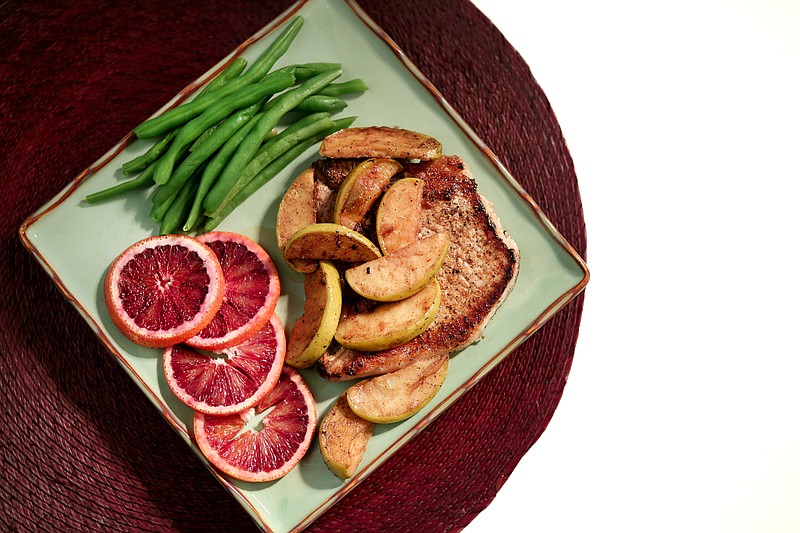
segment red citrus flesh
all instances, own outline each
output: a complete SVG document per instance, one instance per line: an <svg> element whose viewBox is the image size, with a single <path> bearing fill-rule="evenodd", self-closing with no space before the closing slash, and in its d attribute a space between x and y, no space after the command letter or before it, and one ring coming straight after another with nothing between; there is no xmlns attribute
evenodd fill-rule
<svg viewBox="0 0 800 533"><path fill-rule="evenodd" d="M279 379L285 356L286 340L283 326L277 315L273 315L269 321L255 334L240 344L225 350L225 357L202 353L182 344L169 347L165 350L163 363L166 380L170 388L179 400L196 411L218 415L238 413L252 407L261 400L271 391Z"/></svg>
<svg viewBox="0 0 800 533"><path fill-rule="evenodd" d="M209 461L223 472L237 479L255 482L271 481L284 476L296 465L308 450L314 434L317 416L315 403L310 391L299 373L285 365L278 383L266 397L253 408L238 414L224 416L206 415L196 411L194 419L194 432L197 443L201 451Z"/></svg>
<svg viewBox="0 0 800 533"><path fill-rule="evenodd" d="M219 351L238 344L256 332L267 322L274 312L281 290L277 269L267 252L256 242L239 234L228 232L209 232L196 238L211 248L218 258L222 267L225 283L225 293L222 305L210 323L195 336L185 342L191 346L212 351Z"/></svg>
<svg viewBox="0 0 800 533"><path fill-rule="evenodd" d="M139 344L150 347L164 347L185 341L206 327L221 306L224 293L224 282L222 268L213 251L206 245L187 235L165 235L144 239L127 248L112 264L105 278L104 289L105 302L112 321L126 337Z"/></svg>

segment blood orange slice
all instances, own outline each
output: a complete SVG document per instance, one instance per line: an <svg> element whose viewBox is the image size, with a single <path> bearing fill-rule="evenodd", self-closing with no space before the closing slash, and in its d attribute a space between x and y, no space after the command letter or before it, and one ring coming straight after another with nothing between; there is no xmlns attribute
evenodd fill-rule
<svg viewBox="0 0 800 533"><path fill-rule="evenodd" d="M206 245L187 235L165 235L144 239L132 245L113 262L105 278L104 291L106 305L113 322L125 336L139 344L150 347L164 347L185 341L206 327L221 306L224 293L224 282L222 268L214 252Z"/></svg>
<svg viewBox="0 0 800 533"><path fill-rule="evenodd" d="M169 347L165 350L163 362L166 380L170 388L180 401L197 411L218 415L238 413L254 406L274 387L280 376L286 349L286 339L283 326L277 315L273 315L269 321L255 334L240 344L225 350L225 356L215 356L197 351L183 344Z"/></svg>
<svg viewBox="0 0 800 533"><path fill-rule="evenodd" d="M244 236L229 232L209 232L196 238L210 247L217 256L221 264L225 281L225 294L221 307L209 324L195 336L185 342L191 346L207 350L218 351L236 345L259 330L272 316L281 291L277 269L267 252L256 242Z"/></svg>
<svg viewBox="0 0 800 533"><path fill-rule="evenodd" d="M207 459L223 472L237 479L256 482L272 481L286 475L300 460L307 451L312 440L316 425L316 408L312 394L298 372L290 367L284 366L280 379L271 392L253 408L238 414L223 416L206 415L196 411L194 419L194 433L198 446Z"/></svg>

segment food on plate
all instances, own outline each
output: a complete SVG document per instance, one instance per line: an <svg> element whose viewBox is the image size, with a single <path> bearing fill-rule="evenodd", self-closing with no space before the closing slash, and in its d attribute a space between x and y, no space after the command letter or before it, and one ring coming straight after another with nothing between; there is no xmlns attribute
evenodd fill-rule
<svg viewBox="0 0 800 533"><path fill-rule="evenodd" d="M342 292L339 272L333 264L327 261L320 261L317 269L305 277L304 287L305 291L304 314L294 322L288 341L286 363L297 368L308 368L314 364L329 346L335 335L342 308Z"/></svg>
<svg viewBox="0 0 800 533"><path fill-rule="evenodd" d="M407 419L429 403L444 383L452 355L476 340L517 279L519 253L459 157L443 155L441 142L424 133L382 126L351 128L355 116L335 120L331 115L348 105L342 96L367 90L362 79L336 83L344 70L336 63L300 63L272 70L302 28L302 17L293 19L248 70L246 60L236 57L192 99L141 124L134 130L139 139L152 139L150 149L122 166L125 173L139 174L128 182L87 196L89 203L105 200L126 191L155 185L151 215L164 235L138 242L113 261L103 289L111 318L124 335L145 346L164 348L163 369L167 384L177 398L194 411L194 437L203 455L221 471L240 480L261 482L278 479L295 467L308 449L317 425L316 404L299 370L315 366L320 376L335 380L364 378L340 396L319 426L320 451L328 468L342 480L354 475L377 423L391 423ZM315 144L319 142L321 159L294 180L278 206L276 235L281 256L304 277L304 314L293 322L288 340L275 310L281 286L273 261L259 243L235 233L211 231L233 210ZM179 231L198 233L197 237L173 234Z"/></svg>
<svg viewBox="0 0 800 533"><path fill-rule="evenodd" d="M380 250L368 239L364 235L334 223L315 223L296 232L287 243L284 251L284 255L287 261L302 260L324 260L357 263L368 261L381 257Z"/></svg>
<svg viewBox="0 0 800 533"><path fill-rule="evenodd" d="M151 237L135 243L114 260L106 276L104 292L111 319L127 337L145 346L163 348L162 372L169 388L179 400L193 410L195 439L202 453L221 471L243 481L269 481L283 476L293 468L308 449L316 427L316 406L311 393L301 375L286 364L287 342L283 324L274 311L280 291L280 282L272 259L257 242L241 235L229 232L213 232L199 236L171 235ZM314 275L318 279L331 271L323 264ZM337 286L340 282L338 271L334 269L329 281ZM333 337L338 319L338 310L327 335Z"/></svg>
<svg viewBox="0 0 800 533"><path fill-rule="evenodd" d="M159 234L171 234L179 231L201 233L213 230L238 206L293 161L328 135L351 125L356 117L336 119L332 116L348 106L346 96L360 94L368 89L361 78L335 83L343 74L343 66L338 63L316 62L291 64L277 69L273 68L297 38L304 22L298 15L289 21L284 29L249 67L245 58L236 58L187 101L139 124L134 130L137 139L151 144L145 152L121 165L123 172L136 177L85 197L90 204L109 200L129 191L156 186L151 198L150 217L159 224Z"/></svg>
<svg viewBox="0 0 800 533"><path fill-rule="evenodd" d="M415 415L436 396L446 378L451 356L480 339L487 324L512 289L519 270L519 248L503 228L490 202L478 192L476 182L459 156L443 155L438 140L416 132L385 127L345 128L323 139L320 152L323 157L302 173L306 226L278 223L279 239L285 240L284 257L290 263L302 258L310 272L314 261L330 260L347 281L342 293L342 308L333 342L320 355L314 353L318 375L336 381L359 379L344 394L349 410L343 409L341 396L328 413L320 431L320 451L331 472L343 479L353 476L374 429L368 423L395 423ZM370 175L379 161L387 166L377 179ZM293 192L281 202L291 206Z"/></svg>
<svg viewBox="0 0 800 533"><path fill-rule="evenodd" d="M267 164L275 159L289 148L305 138L293 132L292 137L284 143L277 143L278 137L269 140L269 134L278 124L281 118L306 98L342 75L342 68L335 68L315 76L296 87L280 95L265 108L265 112L239 146L226 167L204 200L204 205L207 215L213 218L219 215L226 204ZM311 133L312 135L333 125L331 121L324 127ZM264 152L256 158L258 150L265 141ZM155 178L158 184L158 168Z"/></svg>
<svg viewBox="0 0 800 533"><path fill-rule="evenodd" d="M211 248L218 258L222 268L225 288L222 304L210 323L196 335L185 341L188 345L203 349L217 351L237 345L260 329L273 315L281 290L280 282L277 270L271 258L259 244L251 239L233 232L210 232L198 236L197 239Z"/></svg>
<svg viewBox="0 0 800 533"><path fill-rule="evenodd" d="M169 205L167 213L172 212L175 205L188 207L192 214L199 216L201 209L210 204L214 206L214 211L206 211L206 215L212 219L219 216L222 210L260 171L294 146L322 131L326 131L335 125L329 113L317 113L300 118L277 134L272 130L261 138L249 140L250 136L258 132L258 127L269 117L266 111L258 112L263 104L257 103L230 117L215 129L212 134L190 153L164 185L158 188L153 197L153 203L158 206L152 213L153 218L158 219L157 214L163 205ZM234 168L235 175L231 175L232 159L247 142L258 145L258 149L244 168ZM195 188L188 201L182 204L176 199L168 203L176 188L185 184ZM185 228L191 228L196 219L183 215L177 219ZM168 225L166 214L162 222L162 231L173 231L180 225ZM198 170L196 179L189 180L194 170ZM200 172L198 168L201 163L205 166Z"/></svg>
<svg viewBox="0 0 800 533"><path fill-rule="evenodd" d="M267 395L278 381L284 362L286 347L284 328L279 318L273 314L265 325L237 345L225 349L223 357L201 352L183 344L166 347L163 358L164 374L169 387L179 400L196 411L218 415L238 413L252 407Z"/></svg>
<svg viewBox="0 0 800 533"><path fill-rule="evenodd" d="M382 158L432 160L442 156L442 144L436 139L427 135L404 129L375 126L362 128L348 128L330 135L323 140L320 150L320 156L334 158Z"/></svg>
<svg viewBox="0 0 800 533"><path fill-rule="evenodd" d="M285 365L276 386L259 402L252 408L237 414L227 415L207 415L196 411L194 417L194 437L203 455L219 470L237 479L254 482L272 481L284 476L295 467L308 450L316 428L316 405L310 391L299 372Z"/></svg>
<svg viewBox="0 0 800 533"><path fill-rule="evenodd" d="M329 470L340 479L347 479L353 476L365 453L369 442L374 432L374 423L357 416L350 408L345 394L341 394L320 423L318 433L318 443L322 458Z"/></svg>
<svg viewBox="0 0 800 533"><path fill-rule="evenodd" d="M374 423L392 423L404 420L417 413L434 398L445 381L449 363L449 358L445 353L436 358L417 361L397 371L363 380L347 389L346 394L348 405L357 416Z"/></svg>
<svg viewBox="0 0 800 533"><path fill-rule="evenodd" d="M197 334L210 323L221 306L224 298L224 277L222 267L213 250L196 239L185 235L169 235L146 238L134 244L119 255L109 268L104 283L104 299L112 322L130 340L147 347L164 347L183 342Z"/></svg>
<svg viewBox="0 0 800 533"><path fill-rule="evenodd" d="M332 83L326 87L317 92L317 96L322 96L337 97L350 94L358 93L362 93L368 90L368 86L361 78L357 78L344 82Z"/></svg>
<svg viewBox="0 0 800 533"><path fill-rule="evenodd" d="M270 74L252 85L243 87L232 93L218 99L198 116L194 118L180 129L164 155L160 158L154 174L154 183L165 186L170 179L174 182L179 174L172 175L179 156L187 153L194 142L207 130L221 121L226 121L216 128L201 145L213 138L218 147L236 130L243 117L230 114L246 108L251 117L258 108L255 104L262 102L273 95L290 87L295 81L293 73L284 71ZM202 159L195 157L199 148L188 154L195 168L201 163ZM187 179L192 173L187 170L184 175ZM182 183L175 183L175 190L179 189Z"/></svg>
<svg viewBox="0 0 800 533"><path fill-rule="evenodd" d="M276 223L276 232L278 248L284 254L286 245L292 236L299 230L316 222L316 215L314 193L314 174L312 169L307 169L299 174L283 196L279 205ZM316 267L316 262L312 261L294 260L289 265L301 272L312 272Z"/></svg>
<svg viewBox="0 0 800 533"><path fill-rule="evenodd" d="M254 194L265 184L286 168L309 149L330 133L349 126L355 121L356 117L345 117L334 121L334 127L313 136L292 147L265 167L248 182L221 210L219 215L215 217L207 217L202 225L203 231L212 231L235 209Z"/></svg>
<svg viewBox="0 0 800 533"><path fill-rule="evenodd" d="M415 294L402 300L380 304L371 311L350 313L341 319L336 330L335 339L343 347L364 352L373 352L387 349L407 342L424 332L433 321L439 309L442 292L438 281L434 278L428 284Z"/></svg>
<svg viewBox="0 0 800 533"><path fill-rule="evenodd" d="M404 178L395 182L386 192L380 202L375 218L375 230L378 244L382 252L386 254L403 247L417 240L422 226L422 198L424 182L416 178Z"/></svg>
<svg viewBox="0 0 800 533"><path fill-rule="evenodd" d="M415 294L426 285L437 274L445 259L449 248L449 236L445 233L435 233L415 241L380 258L357 265L346 270L345 277L350 287L360 295L373 301L389 302L402 300Z"/></svg>
<svg viewBox="0 0 800 533"><path fill-rule="evenodd" d="M356 166L348 175L342 183L337 193L334 209L333 222L355 230L370 210L372 206L388 187L393 176L402 169L402 165L394 159L382 158L366 160Z"/></svg>
<svg viewBox="0 0 800 533"><path fill-rule="evenodd" d="M316 366L322 377L333 380L349 380L394 371L416 360L441 354L454 354L480 339L486 325L512 289L516 280L519 267L519 251L517 245L504 230L490 203L478 192L476 183L464 162L457 156L447 155L431 161L406 163L404 170L405 176L424 180L421 236L443 232L450 237L450 250L436 277L442 286L442 299L436 318L425 332L405 344L377 352L364 353L354 350L331 350L322 356Z"/></svg>

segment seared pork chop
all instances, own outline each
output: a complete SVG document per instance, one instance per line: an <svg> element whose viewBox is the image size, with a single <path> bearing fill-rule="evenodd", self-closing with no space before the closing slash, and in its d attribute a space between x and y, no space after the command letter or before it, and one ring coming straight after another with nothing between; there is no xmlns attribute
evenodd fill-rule
<svg viewBox="0 0 800 533"><path fill-rule="evenodd" d="M424 180L422 237L432 233L443 232L449 235L451 245L443 266L437 275L442 289L441 305L435 320L425 332L405 344L381 352L364 353L333 346L316 364L319 375L332 380L346 380L381 374L397 370L416 360L458 352L481 338L484 328L513 287L517 277L519 265L519 251L515 242L503 230L491 204L477 192L477 185L462 160L456 156L444 156L435 160L405 164L405 177L416 177ZM317 167L318 173L324 168L324 164Z"/></svg>

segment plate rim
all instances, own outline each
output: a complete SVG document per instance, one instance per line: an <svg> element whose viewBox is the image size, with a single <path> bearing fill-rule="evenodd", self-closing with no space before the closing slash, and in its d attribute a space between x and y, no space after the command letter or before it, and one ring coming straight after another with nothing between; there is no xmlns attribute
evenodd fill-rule
<svg viewBox="0 0 800 533"><path fill-rule="evenodd" d="M452 405L459 398L513 351L584 290L590 279L590 272L584 260L553 224L532 197L512 175L494 153L411 60L397 43L361 7L356 0L344 0L343 3L376 38L388 45L406 71L430 94L441 109L484 157L522 201L551 237L574 262L581 271L580 279L551 302L532 322L492 356L472 377L458 387L419 420L318 506L297 523L294 530L303 530L336 503ZM95 162L81 172L57 194L26 218L17 231L24 247L33 255L69 302L79 313L111 354L149 398L171 427L191 442L190 434L175 420L166 404L162 403L150 387L115 347L94 318L70 291L29 234L35 224L69 198L86 180L112 161L136 139L132 129ZM299 0L238 45L225 57L182 89L151 116L156 116L183 102L208 83L253 44L270 35L307 4L321 0ZM189 446L215 478L234 496L257 523L268 532L273 530L254 504L229 480L216 471L199 453L194 446Z"/></svg>

